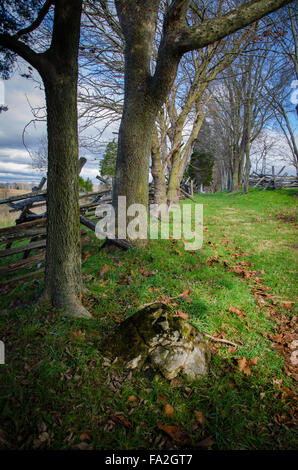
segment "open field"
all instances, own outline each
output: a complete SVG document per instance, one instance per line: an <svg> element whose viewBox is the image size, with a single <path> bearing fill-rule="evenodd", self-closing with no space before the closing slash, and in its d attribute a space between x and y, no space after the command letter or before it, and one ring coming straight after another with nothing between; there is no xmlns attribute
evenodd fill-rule
<svg viewBox="0 0 298 470"><path fill-rule="evenodd" d="M10 213L9 211L9 207L5 204L1 205L0 206L0 228L15 224L14 223L16 218L16 213ZM29 189L10 189L0 188L0 199L5 199L9 197L24 194L29 191L27 190Z"/></svg>
<svg viewBox="0 0 298 470"><path fill-rule="evenodd" d="M292 344L297 310L297 190L266 191L252 190L248 195L220 193L213 195L196 195L196 201L204 204L204 243L202 249L195 252L186 252L181 241L153 241L142 251L132 250L110 254L99 250L102 243L91 233L85 238L82 250L84 282L91 293L82 300L95 317L91 320L74 320L56 312L39 307L37 302L42 290L42 279L37 279L1 286L0 338L6 346L6 365L0 365L0 448L43 449L181 449L294 449L297 445L294 392L296 381ZM133 374L123 371L118 361L112 364L102 356L99 341L103 334L142 305L158 300L168 303L188 317L191 322L209 335L237 343L239 348L210 341L212 354L210 374L190 384L182 377L169 382L151 372L147 374ZM176 428L160 428L170 425Z"/></svg>

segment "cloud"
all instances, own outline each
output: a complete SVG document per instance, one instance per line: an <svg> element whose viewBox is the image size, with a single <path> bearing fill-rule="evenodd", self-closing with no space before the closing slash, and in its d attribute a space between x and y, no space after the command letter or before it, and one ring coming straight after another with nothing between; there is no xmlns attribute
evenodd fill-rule
<svg viewBox="0 0 298 470"><path fill-rule="evenodd" d="M36 181L40 179L40 174L32 168L32 160L22 141L22 135L24 128L33 117L30 106L35 107L40 107L44 106L44 96L43 91L39 88L37 83L20 76L22 64L18 67L18 72L9 80L4 81L4 102L8 107L8 111L0 113L0 181ZM39 122L34 126L32 124L26 133L26 145L31 146L37 144L39 139L45 131L45 122ZM36 74L35 78L39 78Z"/></svg>
<svg viewBox="0 0 298 470"><path fill-rule="evenodd" d="M22 140L22 136L24 128L34 117L30 107L36 108L45 106L44 93L36 81L26 79L19 75L26 70L26 66L21 61L16 72L10 80L2 81L4 85L4 104L8 106L8 111L0 113L0 181L5 182L17 181L38 182L42 176L41 172L33 168L31 156L25 148ZM94 183L98 182L95 177L98 173L99 163L105 144L98 149L96 156L86 149L80 148L80 156L87 158L87 162L80 174L85 178L90 178ZM40 145L42 138L46 133L46 122L38 122L31 125L26 129L25 138L26 145L30 150L37 149ZM118 130L118 124L114 124L111 128L106 130L103 141L107 142L116 136L112 132ZM92 136L97 134L97 130L91 127L82 134ZM34 79L41 81L41 80L36 72Z"/></svg>

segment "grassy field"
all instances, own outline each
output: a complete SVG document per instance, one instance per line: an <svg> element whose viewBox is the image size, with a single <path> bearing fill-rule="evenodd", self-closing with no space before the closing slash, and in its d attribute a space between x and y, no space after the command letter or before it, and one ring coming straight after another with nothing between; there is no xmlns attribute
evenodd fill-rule
<svg viewBox="0 0 298 470"><path fill-rule="evenodd" d="M38 308L38 298L42 289L42 280L31 280L1 286L0 337L6 344L6 365L0 366L0 447L27 449L207 449L297 449L297 434L295 428L294 388L297 380L291 347L295 323L297 260L297 190L266 191L254 190L247 195L220 193L213 195L196 195L197 202L204 203L204 243L202 249L195 252L185 251L181 241L152 241L145 250L116 251L113 255L99 249L101 244L91 232L85 240L82 248L84 281L91 294L82 300L95 317L91 320L75 320L53 311ZM119 361L112 363L103 357L99 343L103 334L142 305L160 299L183 312L193 324L211 336L228 340L238 344L238 348L209 340L212 353L210 375L189 383L182 377L169 382L156 374L132 374L122 369Z"/></svg>

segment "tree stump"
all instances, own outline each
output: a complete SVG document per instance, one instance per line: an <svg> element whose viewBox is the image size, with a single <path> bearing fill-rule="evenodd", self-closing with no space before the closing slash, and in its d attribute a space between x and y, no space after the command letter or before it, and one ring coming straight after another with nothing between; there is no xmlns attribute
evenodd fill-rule
<svg viewBox="0 0 298 470"><path fill-rule="evenodd" d="M180 317L176 315L174 311L170 306L163 303L153 303L138 311L115 328L103 341L103 347L106 354L112 358L117 357L125 362L125 367L131 369L142 369L145 364L151 363L154 369L160 371L165 378L170 380L174 378L180 373L185 374L189 379L193 380L208 373L208 364L210 357L210 350L202 334L196 328Z"/></svg>

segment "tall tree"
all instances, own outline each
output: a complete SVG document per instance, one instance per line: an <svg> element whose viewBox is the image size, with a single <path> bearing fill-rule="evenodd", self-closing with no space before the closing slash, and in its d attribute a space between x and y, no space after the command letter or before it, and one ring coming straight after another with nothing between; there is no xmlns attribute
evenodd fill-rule
<svg viewBox="0 0 298 470"><path fill-rule="evenodd" d="M188 51L199 49L215 42L289 3L289 0L253 0L227 13L196 25L189 27L186 21L187 12L190 4L190 0L174 0L170 2L164 16L162 34L157 54L155 71L151 75L151 65L152 49L155 36L157 20L161 5L161 0L115 0L117 12L125 42L125 84L124 107L120 128L113 203L116 208L119 195L126 196L128 206L133 203L140 203L147 206L148 200L148 181L151 140L154 126L158 112L166 99L174 82L181 57Z"/></svg>
<svg viewBox="0 0 298 470"><path fill-rule="evenodd" d="M60 309L65 308L70 315L81 317L91 317L79 301L79 296L82 291L79 212L78 193L78 144L77 121L77 95L78 53L80 34L80 24L82 5L82 0L70 0L20 1L4 0L1 4L1 19L0 42L3 54L2 71L7 75L13 59L13 54L20 56L39 72L44 84L47 112L48 150L47 227L47 242L44 292L41 300ZM50 44L41 50L40 43L35 40L36 31L46 17L50 17L52 34ZM25 23L25 27L19 26Z"/></svg>
<svg viewBox="0 0 298 470"><path fill-rule="evenodd" d="M234 35L228 40L222 41L185 55L181 61L175 82L163 108L159 114L163 113L166 118L159 119L158 123L160 138L160 146L163 147L163 135L167 134L170 145L169 152L164 156L164 152L160 152L163 161L161 166L156 160L159 156L154 143L151 151L154 185L160 188L160 179L165 182L164 174L154 170L159 165L163 171L169 171L169 180L166 198L170 203L179 201L180 185L187 164L194 148L195 142L205 117L206 105L210 98L210 87L218 74L220 73L233 62L249 42L250 38L250 31L246 29L243 33Z"/></svg>

